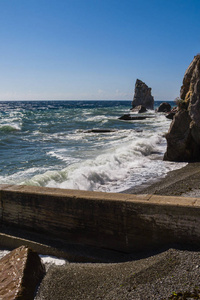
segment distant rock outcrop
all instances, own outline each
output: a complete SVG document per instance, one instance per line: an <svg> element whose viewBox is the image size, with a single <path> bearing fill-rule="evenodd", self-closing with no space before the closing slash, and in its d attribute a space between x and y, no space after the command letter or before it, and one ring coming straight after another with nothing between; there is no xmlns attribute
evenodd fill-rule
<svg viewBox="0 0 200 300"><path fill-rule="evenodd" d="M105 129L101 128L103 129L93 129L85 131L87 133L107 133L116 132L116 130L114 129Z"/></svg>
<svg viewBox="0 0 200 300"><path fill-rule="evenodd" d="M131 109L132 112L143 113L147 111L146 107L145 107L141 105L140 106L136 106L136 107Z"/></svg>
<svg viewBox="0 0 200 300"><path fill-rule="evenodd" d="M161 103L157 110L157 112L170 112L171 110L171 105L169 103L165 102L164 102L162 103Z"/></svg>
<svg viewBox="0 0 200 300"><path fill-rule="evenodd" d="M129 114L124 114L126 115L123 115L117 119L121 120L143 120L147 118L149 116L136 116Z"/></svg>
<svg viewBox="0 0 200 300"><path fill-rule="evenodd" d="M139 120L143 120L149 118L147 119L152 118L155 116L147 115L141 115L139 116L135 114L125 114L118 118L120 120L133 120L131 121Z"/></svg>
<svg viewBox="0 0 200 300"><path fill-rule="evenodd" d="M137 78L135 85L135 90L134 97L132 103L132 108L134 108L137 106L141 105L145 107L146 109L150 109L153 110L154 108L154 99L152 95L151 94L151 88L146 85L145 83L138 79Z"/></svg>
<svg viewBox="0 0 200 300"><path fill-rule="evenodd" d="M164 160L177 161L200 161L200 54L198 54L193 60L186 71L183 80L183 84L181 88L180 94L180 98L178 101L178 111L175 115L171 124L169 131L166 136L167 142L167 150L164 156Z"/></svg>

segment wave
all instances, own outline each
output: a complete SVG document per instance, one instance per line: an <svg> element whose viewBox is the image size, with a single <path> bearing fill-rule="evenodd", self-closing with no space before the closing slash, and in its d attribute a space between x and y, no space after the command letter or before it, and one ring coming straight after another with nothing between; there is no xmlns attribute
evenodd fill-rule
<svg viewBox="0 0 200 300"><path fill-rule="evenodd" d="M21 127L17 124L11 124L13 125L9 124L4 124L6 125L0 125L0 132L7 133L11 132L20 131L21 129Z"/></svg>
<svg viewBox="0 0 200 300"><path fill-rule="evenodd" d="M31 178L35 176L36 176L36 174L43 172L44 174L47 170L47 168L43 167L31 167L31 168L24 170L19 171L15 173L6 176L4 175L0 175L0 184L23 184L27 178Z"/></svg>
<svg viewBox="0 0 200 300"><path fill-rule="evenodd" d="M53 187L73 189L97 191L114 192L119 192L129 188L143 183L156 176L164 176L169 171L178 167L177 164L162 161L163 150L162 146L163 140L162 136L149 134L149 138L137 138L137 140L117 146L107 150L106 153L99 155L93 159L88 159L80 163L71 164L71 165L59 171L49 171L39 175L37 175L26 181L22 184L41 186Z"/></svg>

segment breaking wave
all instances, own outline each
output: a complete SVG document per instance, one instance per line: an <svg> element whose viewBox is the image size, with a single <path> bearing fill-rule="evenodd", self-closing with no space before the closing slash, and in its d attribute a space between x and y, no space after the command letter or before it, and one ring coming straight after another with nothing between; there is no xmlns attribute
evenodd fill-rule
<svg viewBox="0 0 200 300"><path fill-rule="evenodd" d="M17 124L10 125L6 124L7 125L0 125L0 132L4 133L8 133L18 131L22 130L21 129L21 127Z"/></svg>
<svg viewBox="0 0 200 300"><path fill-rule="evenodd" d="M98 155L95 159L88 159L80 163L73 164L59 171L48 171L42 174L37 175L26 181L22 184L41 186L86 190L112 192L118 192L143 183L147 181L152 175L163 176L168 171L175 168L175 164L162 161L162 149L161 144L163 137L156 134L154 135L149 135L149 138L137 138L137 140L109 149L103 154Z"/></svg>

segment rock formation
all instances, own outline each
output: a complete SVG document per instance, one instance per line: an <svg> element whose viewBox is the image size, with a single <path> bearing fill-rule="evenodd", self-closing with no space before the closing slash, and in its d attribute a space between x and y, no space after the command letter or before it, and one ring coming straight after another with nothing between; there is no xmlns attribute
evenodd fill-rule
<svg viewBox="0 0 200 300"><path fill-rule="evenodd" d="M128 114L126 114L118 118L120 120L131 121L132 120L133 121L144 120L148 117L146 116L135 116Z"/></svg>
<svg viewBox="0 0 200 300"><path fill-rule="evenodd" d="M172 122L169 130L166 136L167 142L167 150L164 156L164 160L177 161L200 161L200 54L198 54L193 60L186 71L183 80L183 84L181 88L180 94L180 98L178 101L178 111L175 115Z"/></svg>
<svg viewBox="0 0 200 300"><path fill-rule="evenodd" d="M157 110L157 112L170 112L171 110L171 105L169 103L165 102L164 102L162 103L161 103Z"/></svg>
<svg viewBox="0 0 200 300"><path fill-rule="evenodd" d="M8 254L0 260L0 299L34 299L35 290L41 280L43 276L45 271L38 254L29 248L24 246L21 246Z"/></svg>
<svg viewBox="0 0 200 300"><path fill-rule="evenodd" d="M103 129L91 129L84 132L87 133L107 133L116 132L116 130L114 129L105 129L101 128Z"/></svg>
<svg viewBox="0 0 200 300"><path fill-rule="evenodd" d="M139 116L128 114L124 114L126 115L123 115L117 119L122 120L134 120L132 121L137 120L143 120L147 118L151 118L153 116Z"/></svg>
<svg viewBox="0 0 200 300"><path fill-rule="evenodd" d="M175 115L178 111L178 107L174 107L166 116L166 118L173 120L173 119Z"/></svg>
<svg viewBox="0 0 200 300"><path fill-rule="evenodd" d="M145 107L141 105L139 106L137 106L131 109L132 112L143 113L147 111L146 107Z"/></svg>
<svg viewBox="0 0 200 300"><path fill-rule="evenodd" d="M154 99L152 95L151 94L151 88L148 87L145 83L138 79L137 78L135 85L135 90L134 97L132 103L132 108L134 108L137 106L141 105L145 107L146 109L150 109L153 110L154 108Z"/></svg>

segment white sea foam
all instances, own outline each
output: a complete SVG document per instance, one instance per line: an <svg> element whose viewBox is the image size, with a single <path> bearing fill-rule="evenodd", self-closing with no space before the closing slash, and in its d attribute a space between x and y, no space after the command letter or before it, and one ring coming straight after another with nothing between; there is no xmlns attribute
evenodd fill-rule
<svg viewBox="0 0 200 300"><path fill-rule="evenodd" d="M91 122L95 121L96 122L103 121L107 120L105 121L109 120L109 117L105 115L99 115L101 116L96 116L88 117L87 120L89 122Z"/></svg>
<svg viewBox="0 0 200 300"><path fill-rule="evenodd" d="M49 155L53 157L55 157L60 160L63 161L68 164L76 163L80 160L77 158L73 158L75 157L68 156L67 150L65 149L57 149L59 150L54 150L47 152L47 155Z"/></svg>
<svg viewBox="0 0 200 300"><path fill-rule="evenodd" d="M145 132L142 137L137 136L137 138L130 140L130 134L120 145L115 142L111 148L107 148L104 152L98 155L92 159L88 159L76 164L72 164L60 171L49 171L33 177L29 180L25 182L27 184L52 187L87 190L94 190L110 192L118 192L134 186L139 185L157 176L164 176L169 171L178 167L177 164L162 161L164 137L155 133ZM129 133L133 136L135 134Z"/></svg>
<svg viewBox="0 0 200 300"><path fill-rule="evenodd" d="M10 112L10 114L5 116L1 116L0 114L0 131L3 132L8 132L8 133L13 131L17 131L21 130L22 126L22 118L23 114L22 113L17 111L16 112L12 111L14 112Z"/></svg>
<svg viewBox="0 0 200 300"><path fill-rule="evenodd" d="M31 168L24 170L16 172L10 175L5 176L1 175L0 178L0 184L25 184L25 180L27 180L27 178L31 178L37 174L41 172L42 173L46 172L49 169L42 167L40 167L35 168Z"/></svg>
<svg viewBox="0 0 200 300"><path fill-rule="evenodd" d="M66 260L64 259L58 258L53 256L43 255L39 255L42 261L45 265L57 265L59 266L64 265L66 264Z"/></svg>

